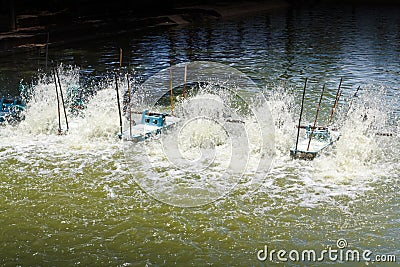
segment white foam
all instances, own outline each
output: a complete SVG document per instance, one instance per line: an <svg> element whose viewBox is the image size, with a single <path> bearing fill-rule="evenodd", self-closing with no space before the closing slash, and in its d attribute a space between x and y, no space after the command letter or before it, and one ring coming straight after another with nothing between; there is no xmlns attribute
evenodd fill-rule
<svg viewBox="0 0 400 267"><path fill-rule="evenodd" d="M136 144L120 143L116 136L119 130L119 120L113 81L105 79L100 88L90 88L97 93L88 101L86 110L79 116L68 114L70 127L67 135L61 136L57 135L58 121L55 91L52 79L42 77L35 86L35 94L26 109L26 119L16 127L7 126L0 129L1 145L0 154L4 160L15 159L23 167L15 171L25 172L30 164L40 171L38 175L46 175L47 170L40 167L42 161L54 161L58 167L49 171L55 174L69 172L78 177L90 163L90 159L103 160L109 164L102 164L99 172L104 174L104 179L113 180L118 175L132 175L149 188L156 189L151 194L171 198L175 194L185 194L201 201L220 198L221 192L228 194L239 183L239 190L246 190L252 179L262 177L263 185L256 194L266 194L278 200L284 194L289 203L306 206L321 205L332 202L338 194L353 198L373 188L373 184L380 179L392 180L398 178L400 170L399 157L399 123L391 114L398 104L389 102L383 89L370 85L360 93L346 119L341 126L342 135L336 146L312 161L290 160L289 148L295 142L297 118L299 107L294 104L295 96L279 86L269 91L267 107L259 107L258 115L263 112L263 108L270 108L275 124L275 137L267 135L266 139L275 138L274 163L271 172L259 173L257 168L264 154L269 152L260 148L260 144L265 144L253 116L232 108L229 93L215 94L206 90L191 98L177 103L176 113L183 118L180 131L167 133L157 140ZM78 69L69 68L59 71L64 90L69 83L79 84ZM117 188L104 186L110 199L117 196ZM233 118L246 123L227 124L225 119L233 114ZM389 131L394 133L392 137L376 136L377 131ZM337 117L344 118L347 102ZM121 97L127 85L120 80ZM109 168L116 164L123 164L116 168Z"/></svg>

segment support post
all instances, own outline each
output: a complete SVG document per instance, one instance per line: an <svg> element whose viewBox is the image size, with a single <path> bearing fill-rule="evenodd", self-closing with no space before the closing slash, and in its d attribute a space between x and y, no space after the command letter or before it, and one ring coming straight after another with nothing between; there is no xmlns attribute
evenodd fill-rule
<svg viewBox="0 0 400 267"><path fill-rule="evenodd" d="M120 127L120 139L122 139L123 130L122 123L122 117L120 103L119 95L118 82L117 74L115 73L116 92L117 98L117 103L119 115Z"/></svg>
<svg viewBox="0 0 400 267"><path fill-rule="evenodd" d="M316 114L313 127L310 134L309 139L308 145L307 147L307 151L309 151L309 149L310 145L314 130L316 126L317 121L320 108L321 103L323 96L325 88L325 84L324 83L322 90L322 91L317 108Z"/></svg>
<svg viewBox="0 0 400 267"><path fill-rule="evenodd" d="M306 77L305 82L303 90L302 100L301 105L301 109L299 119L298 129L297 134L295 150L295 153L297 153L298 144L300 131L301 121L303 112L304 102L306 87L307 83L307 79Z"/></svg>
<svg viewBox="0 0 400 267"><path fill-rule="evenodd" d="M53 67L53 73L55 85L56 96L57 100L58 116L58 126L59 126L58 130L58 134L60 134L62 133L61 126L61 122L60 107L60 103L58 91L58 88L56 74L54 66Z"/></svg>
<svg viewBox="0 0 400 267"><path fill-rule="evenodd" d="M61 86L61 84L57 68L56 69L56 73L58 81L60 92L61 99L63 107L63 108L65 119L67 130L68 132L69 128L67 116L65 105L63 94Z"/></svg>
<svg viewBox="0 0 400 267"><path fill-rule="evenodd" d="M330 126L334 116L339 99L341 95L341 89L342 79L341 77L340 81L336 95L334 104L332 108L330 117L327 125Z"/></svg>

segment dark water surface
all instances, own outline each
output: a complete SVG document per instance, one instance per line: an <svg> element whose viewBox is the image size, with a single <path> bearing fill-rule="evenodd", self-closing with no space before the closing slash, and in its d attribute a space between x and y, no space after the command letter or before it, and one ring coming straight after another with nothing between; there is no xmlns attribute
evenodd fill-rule
<svg viewBox="0 0 400 267"><path fill-rule="evenodd" d="M334 6L322 7L318 7L275 11L271 14L229 19L194 25L150 29L140 32L100 39L90 40L72 44L67 47L50 47L49 58L66 65L78 66L86 76L101 75L118 67L119 55L119 47L124 51L124 65L136 70L137 75L145 79L150 75L168 66L171 60L175 63L199 60L209 60L227 64L240 70L254 79L262 86L283 82L296 85L307 77L320 82L330 82L336 85L341 76L348 87L353 88L360 84L369 82L382 83L397 90L399 84L400 22L399 7L383 6L361 6L353 8L349 6ZM45 70L45 51L9 56L1 58L0 89L2 93L15 93L20 79L30 80L38 70Z"/></svg>

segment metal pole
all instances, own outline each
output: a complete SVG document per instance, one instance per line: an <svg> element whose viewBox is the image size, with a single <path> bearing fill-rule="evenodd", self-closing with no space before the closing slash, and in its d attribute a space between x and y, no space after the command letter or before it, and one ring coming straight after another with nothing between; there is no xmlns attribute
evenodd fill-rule
<svg viewBox="0 0 400 267"><path fill-rule="evenodd" d="M297 136L296 140L295 153L297 153L298 144L300 131L301 121L303 112L304 102L306 88L307 82L307 78L305 79L305 83L304 85L302 98L301 107L300 115L299 120Z"/></svg>
<svg viewBox="0 0 400 267"><path fill-rule="evenodd" d="M61 130L61 124L60 109L59 96L57 86L57 82L55 70L53 65L53 71L55 86L57 100L58 114L58 123L59 125L58 132L60 135L62 131Z"/></svg>
<svg viewBox="0 0 400 267"><path fill-rule="evenodd" d="M128 108L129 116L129 134L131 138L132 135L132 117L131 100L131 90L129 78L129 72L127 75L128 91L128 104L129 110Z"/></svg>
<svg viewBox="0 0 400 267"><path fill-rule="evenodd" d="M123 131L122 115L121 110L119 94L118 83L117 75L115 72L115 78L116 90L117 102L118 110L119 114L120 134L119 138L122 139ZM119 70L121 74L122 60L122 48L120 48L119 59Z"/></svg>
<svg viewBox="0 0 400 267"><path fill-rule="evenodd" d="M307 152L309 149L313 133L316 126L317 121L320 107L321 103L325 88L325 84L324 83L322 90L322 91L318 105L315 118L313 127L311 131L311 133L309 137L309 143L308 141Z"/></svg>
<svg viewBox="0 0 400 267"><path fill-rule="evenodd" d="M338 89L336 95L334 104L332 108L330 117L328 122L328 126L330 125L334 116L334 115L338 102L341 95L341 89L342 79L341 77Z"/></svg>
<svg viewBox="0 0 400 267"><path fill-rule="evenodd" d="M120 48L120 65L119 66L121 71L122 63L122 48Z"/></svg>
<svg viewBox="0 0 400 267"><path fill-rule="evenodd" d="M121 136L120 134L120 139L122 139L123 130L122 123L122 117L120 103L119 96L118 83L117 74L115 73L116 92L117 98L118 109L119 113L120 126L120 130Z"/></svg>
<svg viewBox="0 0 400 267"><path fill-rule="evenodd" d="M348 112L347 110L346 116L347 118L348 113L349 113L352 106L353 101L356 96L357 98L357 94L360 88L360 87L359 85L356 91L353 96L349 105Z"/></svg>
<svg viewBox="0 0 400 267"><path fill-rule="evenodd" d="M56 69L56 73L59 85L60 92L63 108L66 124L67 130L68 132L69 128L68 121L66 112L64 98L63 99L63 94L61 86L61 84L57 68Z"/></svg>

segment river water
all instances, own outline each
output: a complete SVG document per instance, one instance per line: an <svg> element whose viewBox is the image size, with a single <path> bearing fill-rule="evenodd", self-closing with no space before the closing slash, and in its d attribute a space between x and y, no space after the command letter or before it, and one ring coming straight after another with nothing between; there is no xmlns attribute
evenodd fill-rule
<svg viewBox="0 0 400 267"><path fill-rule="evenodd" d="M53 77L43 75L45 64L44 53L16 54L1 59L0 84L2 94L17 95L20 79L35 89L35 93L29 101L24 120L17 126L1 126L0 197L0 262L5 266L282 266L276 253L261 262L265 249L292 251L315 250L318 258L323 249L372 251L370 257L395 255L400 260L399 152L400 76L400 8L380 6L355 7L345 6L318 7L295 10L278 10L271 13L175 27L152 29L50 49L49 56L57 61L63 88L74 86L90 93L85 110L77 116L69 115L70 128L67 135L57 135L58 122ZM253 113L265 114L266 120L234 112L247 126L225 126L206 119L221 111L221 106L236 106L231 96L238 92L230 88L224 91L202 85L185 101L176 101L176 114L189 113L193 115L177 134L178 148L189 165L177 166L168 136L141 145L118 141L119 119L112 73L118 67L119 47L123 49L124 71L130 73L134 88L162 70L168 72L170 61L174 64L197 62L210 66L223 64L227 71L237 70L253 80L258 89L241 90L241 94L252 95L262 94L267 101ZM340 127L342 135L334 147L313 161L291 160L288 149L295 143L302 91L306 77L308 82L303 121L312 122L323 83L326 87L318 123L327 123L341 77L343 91L333 125ZM337 266L339 261L326 256L323 260L291 260L286 253L287 266ZM270 124L265 140L252 132ZM120 95L124 94L127 84L123 76L119 76ZM364 258L359 263L342 261L341 266L366 266ZM239 174L233 165L241 164L241 154L246 162ZM264 150L265 143L274 145L273 153ZM170 113L168 102L157 107ZM392 132L392 136L377 136L376 132ZM174 76L183 78L182 69ZM189 63L188 74L195 72ZM358 97L352 97L359 85ZM383 266L396 266L387 261ZM239 134L246 131L247 139ZM241 108L249 103L238 103ZM136 92L136 98L145 97Z"/></svg>

